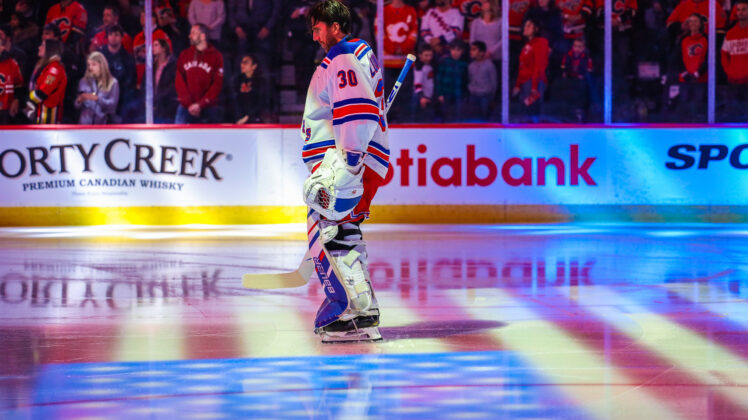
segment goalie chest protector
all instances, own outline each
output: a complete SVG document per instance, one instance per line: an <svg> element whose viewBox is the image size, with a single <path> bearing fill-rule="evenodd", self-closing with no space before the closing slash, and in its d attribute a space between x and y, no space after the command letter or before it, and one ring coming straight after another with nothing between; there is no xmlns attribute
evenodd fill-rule
<svg viewBox="0 0 748 420"><path fill-rule="evenodd" d="M381 68L370 46L361 39L347 37L331 48L314 73L307 94L301 132L304 143L302 159L311 171L322 159L327 149L337 146L338 149L366 153L364 164L385 178L389 164L389 148L386 116L384 112L385 95Z"/></svg>

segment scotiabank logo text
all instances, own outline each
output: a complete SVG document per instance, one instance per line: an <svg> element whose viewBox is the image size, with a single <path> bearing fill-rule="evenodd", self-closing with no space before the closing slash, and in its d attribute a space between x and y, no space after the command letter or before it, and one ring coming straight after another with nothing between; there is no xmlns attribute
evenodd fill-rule
<svg viewBox="0 0 748 420"><path fill-rule="evenodd" d="M735 147L731 151L728 146L719 144L705 144L696 146L688 144L681 144L670 147L668 151L668 156L676 160L666 162L665 166L669 169L679 170L692 168L697 163L696 169L708 169L710 163L728 160L731 167L738 169L748 169L748 150L745 154L741 154L748 149L748 144L741 144Z"/></svg>
<svg viewBox="0 0 748 420"><path fill-rule="evenodd" d="M390 164L394 166L394 171L390 170L385 181L385 185L390 183L396 176L401 186L419 186L435 185L444 187L455 186L477 186L486 187L495 183L500 174L503 181L510 186L543 186L550 182L558 186L579 186L581 181L590 186L598 185L590 174L590 169L597 157L580 158L579 146L575 144L570 145L568 159L557 156L521 157L511 157L499 163L490 156L477 156L476 145L467 145L462 156L454 157L440 157L432 161L423 155L429 151L426 145L422 144L416 148L417 153L413 154L410 149L401 149L399 156L390 156Z"/></svg>
<svg viewBox="0 0 748 420"><path fill-rule="evenodd" d="M27 173L31 176L37 176L43 174L69 174L69 166L74 161L82 165L82 172L87 173L93 172L92 161L98 155L109 170L120 173L144 173L174 175L219 180L223 180L215 165L227 154L223 152L170 146L153 146L145 144L131 144L130 139L112 139L107 144L93 143L89 145L77 144L55 145L47 147L29 147L22 149L6 149L0 152L0 174L7 178L17 178Z"/></svg>

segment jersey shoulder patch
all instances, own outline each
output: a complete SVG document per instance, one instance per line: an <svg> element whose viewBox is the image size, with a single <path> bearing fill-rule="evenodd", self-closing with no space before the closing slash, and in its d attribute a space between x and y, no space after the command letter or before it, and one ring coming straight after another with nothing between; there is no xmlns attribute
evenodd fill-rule
<svg viewBox="0 0 748 420"><path fill-rule="evenodd" d="M371 48L364 40L357 38L346 38L331 48L326 57L322 61L321 66L326 69L336 57L347 54L353 54L358 60L362 59Z"/></svg>

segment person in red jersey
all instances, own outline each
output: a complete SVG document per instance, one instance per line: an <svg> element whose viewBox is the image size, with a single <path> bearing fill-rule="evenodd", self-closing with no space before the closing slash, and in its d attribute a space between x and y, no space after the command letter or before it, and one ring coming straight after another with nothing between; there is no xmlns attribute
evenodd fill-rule
<svg viewBox="0 0 748 420"><path fill-rule="evenodd" d="M519 95L520 103L525 114L536 120L541 111L543 96L548 83L546 73L550 51L547 39L538 36L540 29L533 20L527 20L524 25L523 32L526 42L520 54L518 74L515 86L512 92L513 96Z"/></svg>
<svg viewBox="0 0 748 420"><path fill-rule="evenodd" d="M40 58L31 77L29 100L27 101L25 113L29 120L37 124L52 124L59 123L62 118L62 106L66 88L67 80L65 69L61 61L63 46L59 40L48 39L41 42L38 52Z"/></svg>
<svg viewBox="0 0 748 420"><path fill-rule="evenodd" d="M81 37L85 37L86 29L88 18L86 9L79 3L73 0L61 0L59 3L52 6L47 13L46 17L45 24L53 23L60 28L61 35L63 42L67 44L71 36L73 36L73 42L77 42Z"/></svg>
<svg viewBox="0 0 748 420"><path fill-rule="evenodd" d="M175 122L179 124L194 123L212 123L219 122L219 111L217 106L223 83L223 58L220 52L208 43L207 39L208 29L203 25L197 24L192 26L190 33L191 47L183 51L179 56L177 64L176 86L179 102Z"/></svg>
<svg viewBox="0 0 748 420"><path fill-rule="evenodd" d="M23 77L19 66L15 59L10 55L11 39L12 34L9 27L0 27L0 125L10 124L13 118L18 114L20 91L23 87Z"/></svg>
<svg viewBox="0 0 748 420"><path fill-rule="evenodd" d="M721 62L729 83L727 117L732 121L745 121L748 114L744 111L748 108L748 0L738 0L734 6L737 23L727 33L721 51Z"/></svg>
<svg viewBox="0 0 748 420"><path fill-rule="evenodd" d="M417 13L414 7L408 5L402 0L395 0L384 8L384 51L385 91L389 92L394 85L407 54L414 54L418 33ZM412 95L412 78L407 76L400 91L401 99L393 104L393 111L391 115L395 116L394 120L407 118L406 114Z"/></svg>
<svg viewBox="0 0 748 420"><path fill-rule="evenodd" d="M692 14L696 13L702 15L708 22L709 14L709 0L683 0L673 10L666 22L669 30L676 33L687 30L686 25L686 21ZM719 1L715 1L717 10L716 19L716 29L717 33L724 33L726 22L726 14ZM704 29L704 33L708 33L708 23Z"/></svg>
<svg viewBox="0 0 748 420"><path fill-rule="evenodd" d="M107 29L115 25L119 24L120 11L115 5L108 5L104 7L102 15L102 25L97 28L95 35L91 38L90 49L91 52L101 49L108 42L107 37ZM123 34L122 45L127 52L131 54L133 53L133 42L132 38L128 33Z"/></svg>
<svg viewBox="0 0 748 420"><path fill-rule="evenodd" d="M145 69L146 53L144 28L145 30L145 12L141 10L140 18L140 22L143 29L135 37L133 43L133 49L136 66L136 72L137 76L136 81L136 89L140 90L142 86ZM167 34L157 26L157 18L155 12L151 16L153 28L152 37L153 41L160 39L167 41L170 50L173 50L173 46ZM123 46L124 44L124 37L123 39Z"/></svg>
<svg viewBox="0 0 748 420"><path fill-rule="evenodd" d="M674 109L676 121L689 122L696 122L699 114L705 116L706 107L707 57L708 41L704 33L705 21L704 16L694 13L686 21L686 29L679 38L671 60L671 69L669 77L673 83L678 85L677 89L678 95L672 99L678 99Z"/></svg>

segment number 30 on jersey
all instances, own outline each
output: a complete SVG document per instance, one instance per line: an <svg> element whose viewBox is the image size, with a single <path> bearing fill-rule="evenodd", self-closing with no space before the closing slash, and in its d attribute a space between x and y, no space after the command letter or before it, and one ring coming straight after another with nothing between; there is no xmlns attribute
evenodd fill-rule
<svg viewBox="0 0 748 420"><path fill-rule="evenodd" d="M342 89L348 86L357 86L358 82L357 80L356 73L352 70L345 71L341 69L337 74L339 81L338 87Z"/></svg>

